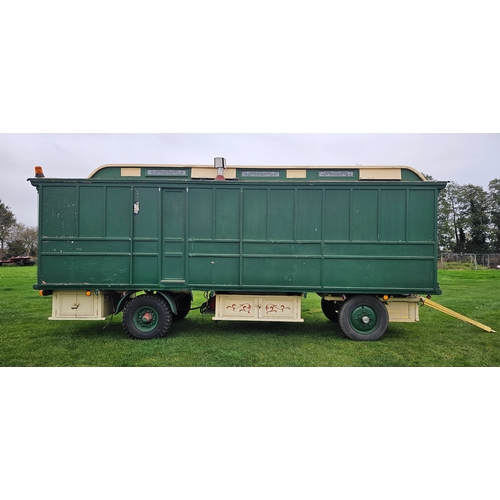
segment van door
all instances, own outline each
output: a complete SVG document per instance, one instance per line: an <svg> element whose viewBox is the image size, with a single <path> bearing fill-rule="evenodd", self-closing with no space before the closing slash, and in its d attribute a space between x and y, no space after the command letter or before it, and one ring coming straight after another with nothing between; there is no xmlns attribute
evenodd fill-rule
<svg viewBox="0 0 500 500"><path fill-rule="evenodd" d="M186 224L186 199L187 193L186 189L163 189L163 205L162 214L163 218L162 229L162 264L161 283L164 285L173 285L169 288L181 287L186 284L186 273L185 269L186 259L186 244L185 240Z"/></svg>

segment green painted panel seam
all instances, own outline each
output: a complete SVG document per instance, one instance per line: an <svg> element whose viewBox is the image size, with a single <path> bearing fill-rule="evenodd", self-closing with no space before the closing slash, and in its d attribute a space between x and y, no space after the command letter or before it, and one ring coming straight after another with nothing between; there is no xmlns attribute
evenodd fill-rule
<svg viewBox="0 0 500 500"><path fill-rule="evenodd" d="M243 253L243 192L243 188L240 188L239 207L240 212L239 213L239 253L241 257ZM240 256L239 265L239 271L238 282L240 286L242 286L243 276L243 260Z"/></svg>
<svg viewBox="0 0 500 500"><path fill-rule="evenodd" d="M52 252L46 251L38 253L42 256L58 256L61 258L68 256L95 256L99 257L101 256L105 257L110 256L114 256L116 257L121 256L130 257L132 253L126 252L68 252L64 252L54 251ZM136 253L132 255L141 255Z"/></svg>
<svg viewBox="0 0 500 500"><path fill-rule="evenodd" d="M130 238L130 253L132 256L134 240L135 232L135 221L134 219L135 215L133 211L134 204L136 200L136 191L135 186L133 183L131 186L131 200L130 198L131 205L128 209L132 211L131 221ZM133 261L134 260L130 259L129 266L129 282L133 284Z"/></svg>
<svg viewBox="0 0 500 500"><path fill-rule="evenodd" d="M157 242L157 256L160 256L163 249L162 246L162 240L161 236L163 235L164 219L165 216L163 208L164 204L163 191L161 187L162 186L158 186L158 215L159 213L158 222L157 233L158 237L156 238ZM159 257L157 261L157 282L160 283L162 278L163 263Z"/></svg>
<svg viewBox="0 0 500 500"><path fill-rule="evenodd" d="M325 274L324 271L324 255L325 253L324 248L325 242L324 238L325 232L325 212L326 198L325 189L324 186L321 190L322 195L321 208L321 213L322 217L320 225L321 229L321 239L320 244L321 252L320 275L320 287L324 287Z"/></svg>
<svg viewBox="0 0 500 500"><path fill-rule="evenodd" d="M301 255L275 254L242 254L242 258L254 258L277 259L275 258L284 259L322 259L323 255L305 255L299 254Z"/></svg>
<svg viewBox="0 0 500 500"><path fill-rule="evenodd" d="M364 260L393 260L397 261L404 260L416 260L433 261L436 259L432 256L388 256L366 255L359 256L351 255L345 255L327 254L324 259L341 259Z"/></svg>

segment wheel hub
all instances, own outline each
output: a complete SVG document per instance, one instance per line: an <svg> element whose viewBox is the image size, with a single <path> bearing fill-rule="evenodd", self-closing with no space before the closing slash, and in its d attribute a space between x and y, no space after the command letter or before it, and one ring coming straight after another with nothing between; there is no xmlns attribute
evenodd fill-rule
<svg viewBox="0 0 500 500"><path fill-rule="evenodd" d="M158 323L158 316L152 308L148 307L142 307L137 310L134 317L134 322L136 326L140 331L145 332L151 331L155 328Z"/></svg>
<svg viewBox="0 0 500 500"><path fill-rule="evenodd" d="M363 323L368 324L370 322L370 318L369 317L365 315L365 316L362 317L361 320Z"/></svg>
<svg viewBox="0 0 500 500"><path fill-rule="evenodd" d="M142 321L145 323L151 323L152 319L153 321L153 316L150 312L146 312L142 317Z"/></svg>
<svg viewBox="0 0 500 500"><path fill-rule="evenodd" d="M359 333L364 334L368 334L376 328L377 324L377 315L375 311L370 307L366 306L359 306L352 311L351 318L351 324L354 329Z"/></svg>

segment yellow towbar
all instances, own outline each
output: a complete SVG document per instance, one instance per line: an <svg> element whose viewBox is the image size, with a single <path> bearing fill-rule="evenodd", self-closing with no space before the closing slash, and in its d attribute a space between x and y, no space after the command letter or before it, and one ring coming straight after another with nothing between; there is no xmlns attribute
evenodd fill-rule
<svg viewBox="0 0 500 500"><path fill-rule="evenodd" d="M495 331L489 327L473 320L456 312L426 298L422 297L423 304L431 307L437 310L463 321L471 324L487 332L495 333Z"/></svg>

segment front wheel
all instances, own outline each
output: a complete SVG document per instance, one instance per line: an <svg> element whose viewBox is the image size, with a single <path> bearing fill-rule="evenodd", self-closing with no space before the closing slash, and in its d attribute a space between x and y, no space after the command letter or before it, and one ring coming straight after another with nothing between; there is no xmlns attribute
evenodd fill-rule
<svg viewBox="0 0 500 500"><path fill-rule="evenodd" d="M344 334L351 340L360 340L371 341L379 339L385 334L389 321L389 317L387 309L383 303L374 296L364 295L352 297L345 302L341 308L339 314L339 324Z"/></svg>
<svg viewBox="0 0 500 500"><path fill-rule="evenodd" d="M133 338L143 340L166 336L172 324L172 313L169 304L161 295L146 294L138 296L127 303L123 311L123 318L122 322L124 330Z"/></svg>
<svg viewBox="0 0 500 500"><path fill-rule="evenodd" d="M187 315L191 309L191 305L192 301L191 294L187 293L177 293L174 298L177 308L177 314L172 316L174 321L184 319Z"/></svg>

